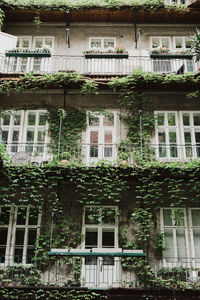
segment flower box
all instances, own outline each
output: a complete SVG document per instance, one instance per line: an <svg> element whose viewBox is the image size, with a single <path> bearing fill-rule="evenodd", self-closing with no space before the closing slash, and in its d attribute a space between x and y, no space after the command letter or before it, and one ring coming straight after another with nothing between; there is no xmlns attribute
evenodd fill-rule
<svg viewBox="0 0 200 300"><path fill-rule="evenodd" d="M150 56L150 58L157 59L190 59L190 61L193 57L193 56L192 52L190 55L190 53L184 54L175 54L177 53L172 54L168 53L164 54L163 52L163 54L159 53L160 54L155 53L151 53Z"/></svg>
<svg viewBox="0 0 200 300"><path fill-rule="evenodd" d="M96 58L103 59L101 58L109 59L113 58L117 59L121 59L123 58L128 59L129 55L126 51L126 53L117 53L111 52L113 53L85 53L85 58L88 59Z"/></svg>
<svg viewBox="0 0 200 300"><path fill-rule="evenodd" d="M23 51L23 50L18 51L14 50L8 50L5 52L5 56L8 57L51 57L51 53L47 51L31 51L27 50Z"/></svg>

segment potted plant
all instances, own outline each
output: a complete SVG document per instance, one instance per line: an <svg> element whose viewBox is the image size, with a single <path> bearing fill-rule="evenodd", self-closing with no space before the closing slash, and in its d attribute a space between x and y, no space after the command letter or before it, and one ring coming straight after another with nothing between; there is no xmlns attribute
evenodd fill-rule
<svg viewBox="0 0 200 300"><path fill-rule="evenodd" d="M150 51L150 58L157 59L177 59L181 58L186 59L192 59L193 55L190 50L186 49L186 50L183 49L179 50L174 50L176 51L171 50L167 47L159 47L161 48L157 48Z"/></svg>
<svg viewBox="0 0 200 300"><path fill-rule="evenodd" d="M24 49L17 48L10 50L6 50L5 52L5 56L8 57L51 57L50 49L46 48L33 50L28 49Z"/></svg>
<svg viewBox="0 0 200 300"><path fill-rule="evenodd" d="M127 51L124 47L118 46L113 49L114 48L110 47L104 50L102 50L99 48L94 48L84 51L84 54L86 59L97 58L128 58L129 56Z"/></svg>
<svg viewBox="0 0 200 300"><path fill-rule="evenodd" d="M61 166L66 166L70 164L70 162L71 154L68 152L62 152L59 156L59 160L58 164Z"/></svg>

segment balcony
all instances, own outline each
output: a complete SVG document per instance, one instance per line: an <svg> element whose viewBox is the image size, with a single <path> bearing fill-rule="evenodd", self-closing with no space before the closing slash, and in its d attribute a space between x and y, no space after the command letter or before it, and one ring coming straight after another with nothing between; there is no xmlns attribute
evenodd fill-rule
<svg viewBox="0 0 200 300"><path fill-rule="evenodd" d="M167 263L164 259L152 260L148 260L141 252L136 255L122 252L116 255L113 253L89 253L88 250L81 250L86 252L81 254L69 252L69 256L55 255L45 259L37 259L33 257L28 257L27 263L22 263L22 258L17 256L10 257L0 256L0 287L20 287L29 286L40 287L45 286L62 287L79 287L108 289L113 287L132 288L154 287L159 288L168 287L177 288L184 285L187 289L198 283L200 278L200 258L170 258L170 262ZM149 272L138 272L144 267ZM139 262L140 268L134 267Z"/></svg>
<svg viewBox="0 0 200 300"><path fill-rule="evenodd" d="M143 163L157 161L165 163L166 162L188 162L192 160L200 158L200 144L176 145L178 144L145 144L141 145L139 144L125 145L121 146L117 144L100 144L96 145L92 144L79 144L72 146L64 145L59 148L59 151L57 145L38 143L28 143L24 144L18 143L5 144L5 157L15 165L27 164L36 165L42 165L53 161L59 166L66 166L72 163L82 163L88 165L96 165L100 162L111 163L114 165L123 167L139 165Z"/></svg>
<svg viewBox="0 0 200 300"><path fill-rule="evenodd" d="M0 72L5 73L28 73L32 71L35 73L50 73L62 71L76 71L77 73L91 75L127 75L136 70L140 70L144 72L171 73L182 74L185 72L198 72L198 67L193 58L188 56L176 58L166 58L166 55L162 60L162 57L156 58L157 57L151 58L148 56L129 56L129 58L94 58L88 59L83 56L54 55L50 57L5 57L4 55L0 55Z"/></svg>

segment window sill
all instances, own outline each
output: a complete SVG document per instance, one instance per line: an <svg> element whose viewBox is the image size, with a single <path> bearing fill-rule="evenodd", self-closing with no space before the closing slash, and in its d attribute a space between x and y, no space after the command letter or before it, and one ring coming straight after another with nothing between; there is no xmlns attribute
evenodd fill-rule
<svg viewBox="0 0 200 300"><path fill-rule="evenodd" d="M86 53L85 56L86 59L99 58L99 59L106 58L104 59L116 58L120 59L123 58L128 59L129 55L128 53Z"/></svg>
<svg viewBox="0 0 200 300"><path fill-rule="evenodd" d="M16 53L12 52L6 52L5 55L7 57L51 57L51 54L49 53L30 53L32 52L26 53L20 52Z"/></svg>
<svg viewBox="0 0 200 300"><path fill-rule="evenodd" d="M191 59L193 58L193 54L150 54L150 58L157 59Z"/></svg>

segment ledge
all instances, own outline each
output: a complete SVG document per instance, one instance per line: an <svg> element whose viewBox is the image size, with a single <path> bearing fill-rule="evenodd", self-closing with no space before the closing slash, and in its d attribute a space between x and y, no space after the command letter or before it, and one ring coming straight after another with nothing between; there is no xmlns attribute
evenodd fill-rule
<svg viewBox="0 0 200 300"><path fill-rule="evenodd" d="M188 59L192 60L193 56L193 54L150 54L150 58L157 59Z"/></svg>
<svg viewBox="0 0 200 300"><path fill-rule="evenodd" d="M101 59L103 58L108 59L112 58L121 59L123 58L128 59L129 55L128 53L86 53L85 56L86 59L98 58Z"/></svg>

